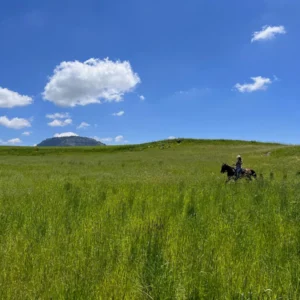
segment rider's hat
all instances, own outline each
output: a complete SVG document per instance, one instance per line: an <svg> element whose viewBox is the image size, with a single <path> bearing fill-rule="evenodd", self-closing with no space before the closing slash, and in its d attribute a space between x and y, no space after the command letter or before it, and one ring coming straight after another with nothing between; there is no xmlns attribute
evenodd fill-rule
<svg viewBox="0 0 300 300"><path fill-rule="evenodd" d="M237 158L241 158L241 155L237 155Z"/></svg>

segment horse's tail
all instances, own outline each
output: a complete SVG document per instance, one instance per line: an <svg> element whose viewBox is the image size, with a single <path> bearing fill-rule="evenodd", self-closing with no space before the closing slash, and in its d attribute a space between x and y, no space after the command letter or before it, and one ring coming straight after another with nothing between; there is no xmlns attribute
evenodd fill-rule
<svg viewBox="0 0 300 300"><path fill-rule="evenodd" d="M251 170L251 175L255 178L257 178L257 175L255 171L253 170Z"/></svg>

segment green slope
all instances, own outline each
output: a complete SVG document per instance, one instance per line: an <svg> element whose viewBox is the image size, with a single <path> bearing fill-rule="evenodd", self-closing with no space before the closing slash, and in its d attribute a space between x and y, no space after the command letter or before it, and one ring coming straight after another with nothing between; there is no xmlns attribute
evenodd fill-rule
<svg viewBox="0 0 300 300"><path fill-rule="evenodd" d="M299 223L300 219L300 167L298 163L299 147L251 142L232 141L174 140L137 145L113 146L98 148L58 148L0 147L0 299L212 299L299 299L300 265L299 253L300 245ZM225 176L220 173L221 162L233 163L237 154L242 154L245 166L255 169L259 175L258 180L250 182L244 181L225 185Z"/></svg>

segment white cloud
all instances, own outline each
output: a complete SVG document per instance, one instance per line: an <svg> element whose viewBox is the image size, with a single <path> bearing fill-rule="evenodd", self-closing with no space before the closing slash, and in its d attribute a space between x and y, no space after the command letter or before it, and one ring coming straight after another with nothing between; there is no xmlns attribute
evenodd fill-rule
<svg viewBox="0 0 300 300"><path fill-rule="evenodd" d="M31 134L31 132L27 131L26 131L21 134L25 136L30 136Z"/></svg>
<svg viewBox="0 0 300 300"><path fill-rule="evenodd" d="M9 144L17 144L23 142L18 138L13 138L15 139L11 139L6 142Z"/></svg>
<svg viewBox="0 0 300 300"><path fill-rule="evenodd" d="M168 139L171 140L176 139L176 137L174 136L169 136Z"/></svg>
<svg viewBox="0 0 300 300"><path fill-rule="evenodd" d="M123 111L121 111L119 112L111 114L114 116L119 116L119 117L123 115L124 115L125 112Z"/></svg>
<svg viewBox="0 0 300 300"><path fill-rule="evenodd" d="M65 132L63 133L58 133L53 136L56 137L66 137L75 136L79 136L75 133L71 132Z"/></svg>
<svg viewBox="0 0 300 300"><path fill-rule="evenodd" d="M0 145L12 145L20 143L22 143L22 141L18 138L13 138L15 139L11 139L7 141L4 141L0 139Z"/></svg>
<svg viewBox="0 0 300 300"><path fill-rule="evenodd" d="M114 140L116 141L114 142L122 142L124 138L122 135L118 135L120 136L116 136Z"/></svg>
<svg viewBox="0 0 300 300"><path fill-rule="evenodd" d="M238 91L243 93L246 92L253 92L259 90L266 90L268 85L272 83L271 79L259 76L257 77L252 77L250 78L254 81L253 83L243 84L237 83L235 86L235 87Z"/></svg>
<svg viewBox="0 0 300 300"><path fill-rule="evenodd" d="M1 116L0 119L0 125L2 125L8 128L19 129L27 127L31 127L31 125L29 121L25 119L21 118L14 118L10 120L5 116Z"/></svg>
<svg viewBox="0 0 300 300"><path fill-rule="evenodd" d="M48 123L49 126L54 127L63 127L69 125L73 124L72 123L72 119L60 120L54 119L56 120L52 120L54 121Z"/></svg>
<svg viewBox="0 0 300 300"><path fill-rule="evenodd" d="M79 129L84 129L90 126L91 125L85 122L81 122L81 124L76 128Z"/></svg>
<svg viewBox="0 0 300 300"><path fill-rule="evenodd" d="M188 90L181 90L178 92L177 93L181 95L187 95L191 94L196 93L199 91L197 88L192 88Z"/></svg>
<svg viewBox="0 0 300 300"><path fill-rule="evenodd" d="M69 113L55 113L53 114L48 114L47 113L46 118L53 119L65 119L70 118L70 117Z"/></svg>
<svg viewBox="0 0 300 300"><path fill-rule="evenodd" d="M24 106L32 104L33 100L31 97L25 95L21 95L16 92L9 90L5 88L0 87L0 107L3 108L10 108L18 106Z"/></svg>
<svg viewBox="0 0 300 300"><path fill-rule="evenodd" d="M261 31L257 31L253 33L253 37L251 40L251 42L262 40L269 40L275 38L275 35L282 34L286 34L286 31L284 26L269 26L265 25L267 26L263 26Z"/></svg>
<svg viewBox="0 0 300 300"><path fill-rule="evenodd" d="M82 105L82 106L93 103L101 103L101 99L108 102L116 101L117 102L122 100L124 94L130 92L140 81L138 74L134 73L129 62L126 61L122 62L118 61L114 62L108 59L102 60L92 58L84 62L74 61L63 62L55 68L54 73L45 87L43 95L44 99L54 103L59 106L66 107L73 107L77 105Z"/></svg>
<svg viewBox="0 0 300 300"><path fill-rule="evenodd" d="M139 96L140 100L144 101L145 99L146 98L142 95Z"/></svg>

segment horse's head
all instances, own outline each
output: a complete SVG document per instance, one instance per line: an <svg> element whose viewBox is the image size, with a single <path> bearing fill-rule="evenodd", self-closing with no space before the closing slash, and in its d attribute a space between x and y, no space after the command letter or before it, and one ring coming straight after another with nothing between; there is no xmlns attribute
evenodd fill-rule
<svg viewBox="0 0 300 300"><path fill-rule="evenodd" d="M221 173L225 173L227 169L226 167L228 166L224 163L223 163L221 167Z"/></svg>

